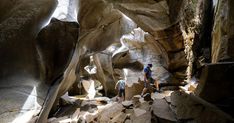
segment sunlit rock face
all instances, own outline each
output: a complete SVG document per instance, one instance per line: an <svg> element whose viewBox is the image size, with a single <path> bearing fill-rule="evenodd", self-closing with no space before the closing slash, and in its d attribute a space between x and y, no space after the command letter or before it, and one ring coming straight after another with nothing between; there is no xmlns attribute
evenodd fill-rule
<svg viewBox="0 0 234 123"><path fill-rule="evenodd" d="M79 3L78 20L80 24L80 33L79 44L81 48L81 55L92 53L104 50L109 46L122 40L122 47L119 46L116 50L106 54L101 54L100 58L105 59L104 56L110 60L105 61L114 64L112 65L104 65L110 67L106 68L99 67L103 72L97 72L100 82L104 84L104 87L104 88L112 90L114 84L116 80L117 76L112 76L115 74L119 76L119 74L113 73L113 69L121 69L126 68L127 77L132 77L127 79L131 83L137 83L139 79L143 80L142 67L148 63L153 63L154 65L153 71L155 71L153 77L165 82L172 82L170 81L164 81L170 76L169 71L177 78L172 81L184 79L187 63L184 52L184 46L183 39L179 24L181 8L183 7L184 1L175 2L163 0L161 1L119 1L105 1L97 0L85 1L81 0ZM135 28L136 28L136 24L147 33L146 37L145 34L139 31L131 37L130 38L122 36L123 34L127 34ZM150 40L143 45L144 40ZM103 83L110 83L111 86L108 86ZM112 55L113 59L109 59L110 55ZM136 40L133 42L127 41L129 40ZM142 39L136 39L138 38L144 38Z"/></svg>
<svg viewBox="0 0 234 123"><path fill-rule="evenodd" d="M26 122L39 113L46 97L49 87L42 79L44 76L39 56L37 52L36 43L36 35L39 31L42 26L48 19L56 5L56 1L54 0L49 1L45 0L41 0L35 1L29 0L9 1L5 0L0 2L0 43L1 41L0 50L0 58L1 56L0 65L0 93L1 91L0 99L1 97L0 106L0 122Z"/></svg>
<svg viewBox="0 0 234 123"><path fill-rule="evenodd" d="M58 0L58 3L56 8L52 16L53 17L59 20L73 22L77 22L77 10L78 12L77 7L78 1L76 0Z"/></svg>
<svg viewBox="0 0 234 123"><path fill-rule="evenodd" d="M122 35L125 34L130 33L132 29L136 28L136 24L122 13L118 10L114 8L112 3L106 1L98 0L92 0L88 1L84 0L80 0L78 6L79 6L78 17L77 17L80 25L80 29L79 44L80 65L84 64L87 65L87 63L82 63L82 58L83 59L91 54L98 54L94 55L94 60L97 67L97 75L92 75L93 79L96 79L102 83L104 87L106 95L113 95L115 82L115 78L113 76L113 71L111 61L112 55L104 52L102 53L96 53L104 50L113 43L119 42ZM77 70L83 73L83 67L79 67L82 68Z"/></svg>
<svg viewBox="0 0 234 123"><path fill-rule="evenodd" d="M187 61L183 52L184 48L184 41L181 30L180 29L179 22L181 18L180 13L182 13L183 7L185 1L181 0L176 2L168 0L154 1L150 0L146 1L126 1L122 0L122 1L115 2L115 6L122 12L131 18L139 27L153 36L154 42L158 42L167 54L164 58L164 59L168 61L167 66L166 68L177 77L178 81L184 79L185 75L184 76L187 65Z"/></svg>
<svg viewBox="0 0 234 123"><path fill-rule="evenodd" d="M178 16L181 9L183 0L180 0L176 2L169 0L162 0L158 1L150 0L144 1L140 0L132 1L124 0L120 0L122 1L118 1L115 3L116 7L128 16L135 22L145 31L150 33L154 36L157 36L157 31L160 31L166 29L170 27L178 22L180 18Z"/></svg>
<svg viewBox="0 0 234 123"><path fill-rule="evenodd" d="M93 54L94 62L94 63L97 68L97 72L95 74L89 75L86 74L86 76L93 80L100 81L100 82L102 85L105 92L104 95L109 96L114 96L116 92L115 88L114 90L116 78L114 76L114 72L112 64L112 58L110 53L105 52L101 52L94 55ZM86 65L89 65L89 61L88 64L86 61ZM83 75L85 75L84 73Z"/></svg>
<svg viewBox="0 0 234 123"><path fill-rule="evenodd" d="M180 73L176 77L176 72L184 72L186 65L183 40L179 25L181 9L184 1L162 0L158 1L150 0L145 1L141 0L132 1L122 0L118 1L102 0L81 0L78 2L74 0L59 0L59 5L52 17L65 21L74 21L78 20L80 24L80 32L78 42L76 44L78 33L78 24L73 22L63 22L53 19L50 24L38 33L46 21L47 22L56 4L55 0L53 1L44 0L34 1L29 0L9 1L4 1L0 2L0 44L1 67L0 74L1 92L2 94L0 103L3 110L0 111L4 114L0 115L2 122L10 122L14 120L18 122L26 117L30 119L32 115L37 115L39 111L42 111L39 116L38 122L45 122L52 107L56 105L58 98L71 88L75 81L79 82L79 76L84 73L83 67L89 64L85 58L94 55L94 62L97 67L97 73L93 75L86 75L96 81L100 81L104 87L105 93L108 96L115 94L114 86L119 76L125 76L129 88L134 90L134 83L138 85L141 81L140 87L136 87L139 91L126 93L130 99L134 94L138 94L142 88L143 73L142 72L144 66L149 63L153 63L153 78L157 79L161 82L170 82L171 73L178 79L183 79ZM17 118L21 108L23 113L29 109L33 111L30 115L22 115L21 119ZM11 112L13 107L20 110ZM109 46L114 46L113 50L108 49ZM5 119L8 114L13 117ZM43 110L40 109L43 104Z"/></svg>
<svg viewBox="0 0 234 123"><path fill-rule="evenodd" d="M88 1L84 0L80 0L82 1L79 1L79 5L78 20L80 24L80 34L79 43L86 52L92 52L105 50L105 49L114 42L120 41L119 40L123 34L129 33L132 29L136 27L136 24L123 15L119 10L113 8L113 4L100 0L92 0Z"/></svg>
<svg viewBox="0 0 234 123"><path fill-rule="evenodd" d="M166 82L170 82L170 78L171 76L169 72L165 69L166 63L166 62L163 58L165 54L164 55L163 49L158 43L154 41L153 37L149 34L145 32L141 29L140 28L136 28L130 33L126 35L125 35L121 38L121 42L122 46L116 50L113 54L112 60L114 68L117 69L121 69L123 74L125 77L127 85L126 90L126 99L131 99L133 95L140 94L143 88L143 82L144 78L143 69L147 64L151 63L153 64L152 73L152 77L157 80L161 83Z"/></svg>
<svg viewBox="0 0 234 123"><path fill-rule="evenodd" d="M229 1L226 1L220 0L218 5L217 5L215 9L216 9L213 32L212 35L212 54L211 52L212 58L212 63L214 63L224 61L233 61L234 55L233 49L234 45L233 34L234 34L233 29L233 23L234 14L233 5L234 5L233 1L227 0Z"/></svg>

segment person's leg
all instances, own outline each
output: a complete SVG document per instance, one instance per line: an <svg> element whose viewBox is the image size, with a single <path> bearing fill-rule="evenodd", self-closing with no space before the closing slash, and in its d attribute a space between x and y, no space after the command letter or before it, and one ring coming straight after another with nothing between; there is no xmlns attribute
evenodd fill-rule
<svg viewBox="0 0 234 123"><path fill-rule="evenodd" d="M120 99L121 97L121 103L123 100L124 93L123 89L120 89L121 94Z"/></svg>
<svg viewBox="0 0 234 123"><path fill-rule="evenodd" d="M118 103L121 99L121 90L118 90Z"/></svg>
<svg viewBox="0 0 234 123"><path fill-rule="evenodd" d="M157 79L156 81L155 79L154 84L157 90L159 90L159 85Z"/></svg>
<svg viewBox="0 0 234 123"><path fill-rule="evenodd" d="M144 87L142 92L141 95L142 96L147 92L147 88Z"/></svg>
<svg viewBox="0 0 234 123"><path fill-rule="evenodd" d="M124 102L125 100L125 90L124 88L123 92Z"/></svg>
<svg viewBox="0 0 234 123"><path fill-rule="evenodd" d="M143 90L141 94L141 97L143 97L143 96L147 91L150 85L149 83L145 82L144 81L144 86Z"/></svg>

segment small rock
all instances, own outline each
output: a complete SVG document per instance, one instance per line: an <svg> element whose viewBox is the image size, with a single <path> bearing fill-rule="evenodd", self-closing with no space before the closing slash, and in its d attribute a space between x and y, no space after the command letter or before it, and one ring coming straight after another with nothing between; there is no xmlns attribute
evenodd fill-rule
<svg viewBox="0 0 234 123"><path fill-rule="evenodd" d="M111 119L109 118L112 118L119 114L122 110L123 106L121 104L114 102L116 103L110 104L105 105L105 106L106 107L101 110L97 112L99 112L98 117L99 115L98 119L98 122L102 123L103 122L107 122Z"/></svg>
<svg viewBox="0 0 234 123"><path fill-rule="evenodd" d="M123 101L122 104L125 108L130 108L130 106L133 106L133 102L131 101Z"/></svg>
<svg viewBox="0 0 234 123"><path fill-rule="evenodd" d="M168 104L164 99L157 99L159 100L154 100L154 102L152 106L153 112L157 117L167 120L172 121L177 121L176 118L175 114L173 113Z"/></svg>
<svg viewBox="0 0 234 123"><path fill-rule="evenodd" d="M144 98L141 98L139 99L140 103L144 103L144 101L145 103Z"/></svg>
<svg viewBox="0 0 234 123"><path fill-rule="evenodd" d="M133 114L131 118L132 122L133 123L151 123L151 112L149 111L145 111L147 112L137 117L134 115Z"/></svg>
<svg viewBox="0 0 234 123"><path fill-rule="evenodd" d="M47 122L50 123L51 123L57 119L56 117L52 117L48 119Z"/></svg>
<svg viewBox="0 0 234 123"><path fill-rule="evenodd" d="M167 102L167 103L171 103L171 99L170 96L166 96L165 99Z"/></svg>
<svg viewBox="0 0 234 123"><path fill-rule="evenodd" d="M128 119L127 120L126 119L124 123L132 123L132 121Z"/></svg>
<svg viewBox="0 0 234 123"><path fill-rule="evenodd" d="M122 113L120 113L114 117L111 121L111 123L123 123L124 121L127 117L127 115L126 114L121 112Z"/></svg>
<svg viewBox="0 0 234 123"><path fill-rule="evenodd" d="M134 110L132 109L126 109L126 112L125 113L130 115L134 113Z"/></svg>
<svg viewBox="0 0 234 123"><path fill-rule="evenodd" d="M134 111L136 117L137 117L144 114L145 112L146 114L146 110L141 109L139 108L135 108Z"/></svg>
<svg viewBox="0 0 234 123"><path fill-rule="evenodd" d="M158 92L154 93L153 93L151 97L153 99L163 99L166 95L162 93L156 93Z"/></svg>
<svg viewBox="0 0 234 123"><path fill-rule="evenodd" d="M132 99L132 100L134 107L139 107L140 103L139 99L142 97L139 95L135 95Z"/></svg>

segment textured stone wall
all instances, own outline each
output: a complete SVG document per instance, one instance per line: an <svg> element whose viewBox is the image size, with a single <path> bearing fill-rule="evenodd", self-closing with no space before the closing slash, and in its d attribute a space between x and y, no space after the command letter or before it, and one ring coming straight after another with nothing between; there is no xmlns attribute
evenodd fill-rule
<svg viewBox="0 0 234 123"><path fill-rule="evenodd" d="M233 16L234 18L233 9L233 2L231 1L227 1L219 0L219 1L216 7L215 14L214 26L212 36L212 63L214 63L222 61L233 61L233 56L234 52L230 49L233 49L233 30Z"/></svg>
<svg viewBox="0 0 234 123"><path fill-rule="evenodd" d="M42 65L38 56L38 55L35 43L36 43L36 35L40 30L45 22L47 22L54 9L56 5L56 0L39 0L35 1L31 0L26 0L10 1L4 0L0 2L0 58L1 56L0 65L0 93L1 91L0 99L1 97L0 106L0 122L20 122L24 121L26 122L37 115L41 110L47 95L47 93L49 86L45 84ZM26 116L25 114L31 114Z"/></svg>
<svg viewBox="0 0 234 123"><path fill-rule="evenodd" d="M234 17L233 8L233 1L218 0L216 5L215 3L214 6L214 22L212 34L211 47L209 47L212 51L210 55L211 59L211 63L206 63L202 69L200 80L200 82L195 92L199 96L207 101L208 101L214 104L221 109L227 113L232 116L234 116L234 114L232 110L230 110L234 107L232 106L233 102L233 81L234 81L231 75L233 72L233 50L229 50L234 48L233 47L233 21L233 15ZM209 42L208 40L204 43Z"/></svg>
<svg viewBox="0 0 234 123"><path fill-rule="evenodd" d="M168 0L169 1L163 0L159 1L139 1L134 3L130 1L129 2L125 1L116 2L115 4L118 9L129 17L142 29L152 35L155 41L158 42L167 54L167 55L168 56L163 58L168 61L167 65L167 69L176 76L179 81L183 80L185 77L187 62L184 52L184 41L181 30L180 29L179 22L182 17L180 16L183 9L184 1L182 0L175 2Z"/></svg>

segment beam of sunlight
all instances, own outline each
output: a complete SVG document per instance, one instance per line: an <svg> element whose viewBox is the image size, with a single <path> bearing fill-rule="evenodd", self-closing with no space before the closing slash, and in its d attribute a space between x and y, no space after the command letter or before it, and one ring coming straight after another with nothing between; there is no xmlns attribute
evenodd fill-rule
<svg viewBox="0 0 234 123"><path fill-rule="evenodd" d="M38 104L37 99L37 94L36 87L34 86L32 91L25 102L22 108L21 109L20 114L18 116L12 123L25 123L31 120L33 116L40 112L41 106Z"/></svg>
<svg viewBox="0 0 234 123"><path fill-rule="evenodd" d="M84 69L90 74L96 74L97 70L97 68L95 64L94 65L94 61L93 56L90 56L90 61L89 65L85 66Z"/></svg>
<svg viewBox="0 0 234 123"><path fill-rule="evenodd" d="M123 68L125 69L123 69L124 73L124 78L126 81L126 79L128 75L128 69Z"/></svg>
<svg viewBox="0 0 234 123"><path fill-rule="evenodd" d="M87 97L89 99L93 99L96 94L95 86L94 85L94 81L92 80L83 80L82 83L85 90L88 94Z"/></svg>
<svg viewBox="0 0 234 123"><path fill-rule="evenodd" d="M96 74L97 70L97 67L94 65L88 65L83 68L91 75L92 74Z"/></svg>
<svg viewBox="0 0 234 123"><path fill-rule="evenodd" d="M77 21L77 10L76 6L77 0L58 0L58 4L54 12L48 21L49 22L47 22L42 26L44 27L50 23L51 18L53 18L53 17L59 20L72 21L78 22Z"/></svg>
<svg viewBox="0 0 234 123"><path fill-rule="evenodd" d="M216 6L218 2L218 0L213 0L213 6Z"/></svg>
<svg viewBox="0 0 234 123"><path fill-rule="evenodd" d="M129 18L129 17L122 13L123 17L129 21L131 21L133 20Z"/></svg>

